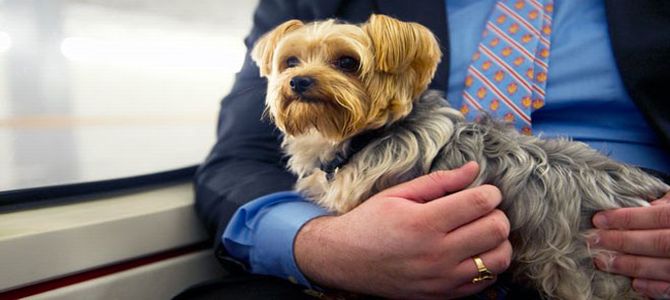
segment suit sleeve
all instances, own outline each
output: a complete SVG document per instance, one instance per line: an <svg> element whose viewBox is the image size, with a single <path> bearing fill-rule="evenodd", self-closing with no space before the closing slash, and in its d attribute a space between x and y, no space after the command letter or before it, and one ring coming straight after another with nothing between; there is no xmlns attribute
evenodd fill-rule
<svg viewBox="0 0 670 300"><path fill-rule="evenodd" d="M250 58L249 53L257 39L264 33L287 20L297 18L293 1L262 0L256 10L254 16L254 24L251 32L245 40L247 51L242 69L237 75L231 92L222 100L217 131L217 142L204 162L196 172L195 181L195 210L209 231L216 239L216 245L220 245L220 238L231 217L240 206L254 199L274 192L291 190L296 179L285 167L286 160L280 149L281 134L266 117L262 117L267 83L265 79L259 77L259 70Z"/></svg>

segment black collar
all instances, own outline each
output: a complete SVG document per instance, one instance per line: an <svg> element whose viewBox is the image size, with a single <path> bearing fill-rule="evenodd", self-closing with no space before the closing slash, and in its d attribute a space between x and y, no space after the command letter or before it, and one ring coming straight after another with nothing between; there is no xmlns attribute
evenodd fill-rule
<svg viewBox="0 0 670 300"><path fill-rule="evenodd" d="M328 181L332 180L339 169L349 162L352 157L366 147L372 141L378 138L382 131L382 128L379 129L369 130L359 134L351 138L349 145L336 153L333 159L320 165L321 170L326 173L326 177Z"/></svg>

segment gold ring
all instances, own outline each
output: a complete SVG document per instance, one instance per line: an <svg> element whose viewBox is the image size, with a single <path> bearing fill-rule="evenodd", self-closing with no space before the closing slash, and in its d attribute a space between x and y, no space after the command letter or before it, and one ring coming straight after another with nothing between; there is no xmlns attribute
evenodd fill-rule
<svg viewBox="0 0 670 300"><path fill-rule="evenodd" d="M485 265L480 257L476 256L472 258L477 268L478 274L477 276L472 279L472 283L477 283L488 280L492 280L496 277L495 276Z"/></svg>

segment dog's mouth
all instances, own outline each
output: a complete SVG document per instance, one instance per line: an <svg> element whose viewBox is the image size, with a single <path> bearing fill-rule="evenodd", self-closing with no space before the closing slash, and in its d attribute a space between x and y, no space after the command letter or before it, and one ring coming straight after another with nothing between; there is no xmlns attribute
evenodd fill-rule
<svg viewBox="0 0 670 300"><path fill-rule="evenodd" d="M322 103L323 103L323 100L313 97L298 96L295 101L307 103L311 104Z"/></svg>
<svg viewBox="0 0 670 300"><path fill-rule="evenodd" d="M295 102L303 103L308 104L324 104L328 102L328 101L319 97L316 97L304 95L292 95L288 97L286 97L287 103L288 104Z"/></svg>

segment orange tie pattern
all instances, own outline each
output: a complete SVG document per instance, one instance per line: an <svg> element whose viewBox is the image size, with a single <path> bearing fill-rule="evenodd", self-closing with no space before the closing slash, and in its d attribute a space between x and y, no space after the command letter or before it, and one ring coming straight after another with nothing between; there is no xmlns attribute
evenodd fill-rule
<svg viewBox="0 0 670 300"><path fill-rule="evenodd" d="M547 77L552 16L554 8L553 0L498 0L486 25L482 39L474 55L466 76L461 111L468 120L476 120L484 111L496 119L512 125L523 134L531 135L531 112L544 106L545 92Z"/></svg>

